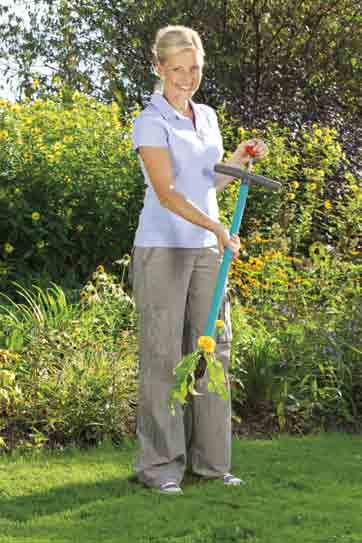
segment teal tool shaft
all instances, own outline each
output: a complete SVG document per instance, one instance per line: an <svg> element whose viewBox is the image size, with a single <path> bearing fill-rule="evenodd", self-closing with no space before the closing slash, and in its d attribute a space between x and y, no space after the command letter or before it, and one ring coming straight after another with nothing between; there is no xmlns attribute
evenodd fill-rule
<svg viewBox="0 0 362 543"><path fill-rule="evenodd" d="M228 274L232 259L232 252L227 246L224 251L223 259L218 274L210 310L204 332L204 335L214 337L215 323L218 316L227 280ZM230 230L230 235L237 234L239 231L244 211L249 188L248 183L242 183L240 187L238 198Z"/></svg>

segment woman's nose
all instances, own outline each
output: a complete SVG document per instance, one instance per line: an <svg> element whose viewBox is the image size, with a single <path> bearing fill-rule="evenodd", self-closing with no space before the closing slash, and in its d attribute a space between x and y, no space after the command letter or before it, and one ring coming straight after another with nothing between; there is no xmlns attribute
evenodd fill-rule
<svg viewBox="0 0 362 543"><path fill-rule="evenodd" d="M182 78L182 83L186 85L192 82L193 78L193 76L191 72L184 72Z"/></svg>

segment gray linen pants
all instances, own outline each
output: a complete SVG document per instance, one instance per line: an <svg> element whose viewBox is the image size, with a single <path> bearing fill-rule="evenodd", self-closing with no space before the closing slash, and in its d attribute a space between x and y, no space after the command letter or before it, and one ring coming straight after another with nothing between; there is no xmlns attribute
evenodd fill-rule
<svg viewBox="0 0 362 543"><path fill-rule="evenodd" d="M184 249L178 248L147 248L135 247L132 263L133 288L139 320L140 348L139 400L137 418L137 432L139 452L135 470L139 480L148 486L157 487L167 481L181 482L187 466L195 473L208 478L219 477L230 470L231 452L231 409L230 400L224 401L217 394L208 392L205 378L199 380L197 390L204 395L193 397L186 409L177 404L175 415L171 414L168 407L169 393L175 381L173 371L182 356L194 350L198 338L203 332L210 306L221 258L217 248ZM230 308L225 298L219 316L227 324L217 342L216 355L223 364L226 376L229 362L231 337Z"/></svg>

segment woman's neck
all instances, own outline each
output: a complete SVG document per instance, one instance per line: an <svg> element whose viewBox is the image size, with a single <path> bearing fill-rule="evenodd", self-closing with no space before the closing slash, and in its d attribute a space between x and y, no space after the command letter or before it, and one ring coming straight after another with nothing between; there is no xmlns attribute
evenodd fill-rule
<svg viewBox="0 0 362 543"><path fill-rule="evenodd" d="M189 116L191 117L193 113L188 99L178 99L174 97L172 98L164 94L163 96L174 109L180 113L185 116Z"/></svg>

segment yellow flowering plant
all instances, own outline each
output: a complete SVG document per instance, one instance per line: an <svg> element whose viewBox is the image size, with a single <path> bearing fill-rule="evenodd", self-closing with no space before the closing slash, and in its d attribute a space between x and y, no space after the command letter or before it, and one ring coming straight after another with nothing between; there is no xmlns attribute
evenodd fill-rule
<svg viewBox="0 0 362 543"><path fill-rule="evenodd" d="M12 291L11 281L19 278L12 270L20 270L27 275L49 274L54 281L60 281L72 271L72 281L83 281L89 269L94 269L98 261L112 263L130 249L134 235L136 218L141 207L144 187L137 156L133 151L131 141L132 113L121 110L117 104L104 104L79 92L68 93L67 98L60 90L49 97L38 98L15 103L0 99L0 169L3 173L0 189L0 260L12 265L5 282L6 290Z"/></svg>
<svg viewBox="0 0 362 543"><path fill-rule="evenodd" d="M339 135L336 129L316 123L301 128L293 134L289 128L275 123L269 123L257 132L244 128L235 128L233 135L230 128L233 124L233 118L221 119L224 123L223 130L228 136L225 147L228 157L228 148L232 149L241 138L245 140L258 136L268 142L268 160L257 162L254 166L254 172L281 181L284 189L267 197L263 191L254 191L253 196L248 202L248 212L242 223L241 236L243 240L249 240L257 230L263 239L268 238L271 229L275 224L280 227L284 239L287 239L293 255L305 255L310 244L317 240L328 241L332 240L347 253L357 244L360 201L362 193L357 179L353 173L354 169L339 140ZM237 183L230 183L227 188L218 195L220 207L220 215L223 221L230 222L231 214L237 195ZM249 253L246 246L241 255Z"/></svg>
<svg viewBox="0 0 362 543"><path fill-rule="evenodd" d="M176 402L184 406L191 396L198 396L203 394L198 391L197 381L200 379L207 379L207 392L213 392L219 395L223 399L228 399L228 391L226 385L224 370L222 364L216 357L216 342L214 338L210 336L199 336L197 343L197 347L195 351L183 357L174 370L176 380L170 394L169 405L171 412L175 414L175 408ZM216 328L216 338L224 327L223 320L217 320L215 324Z"/></svg>

